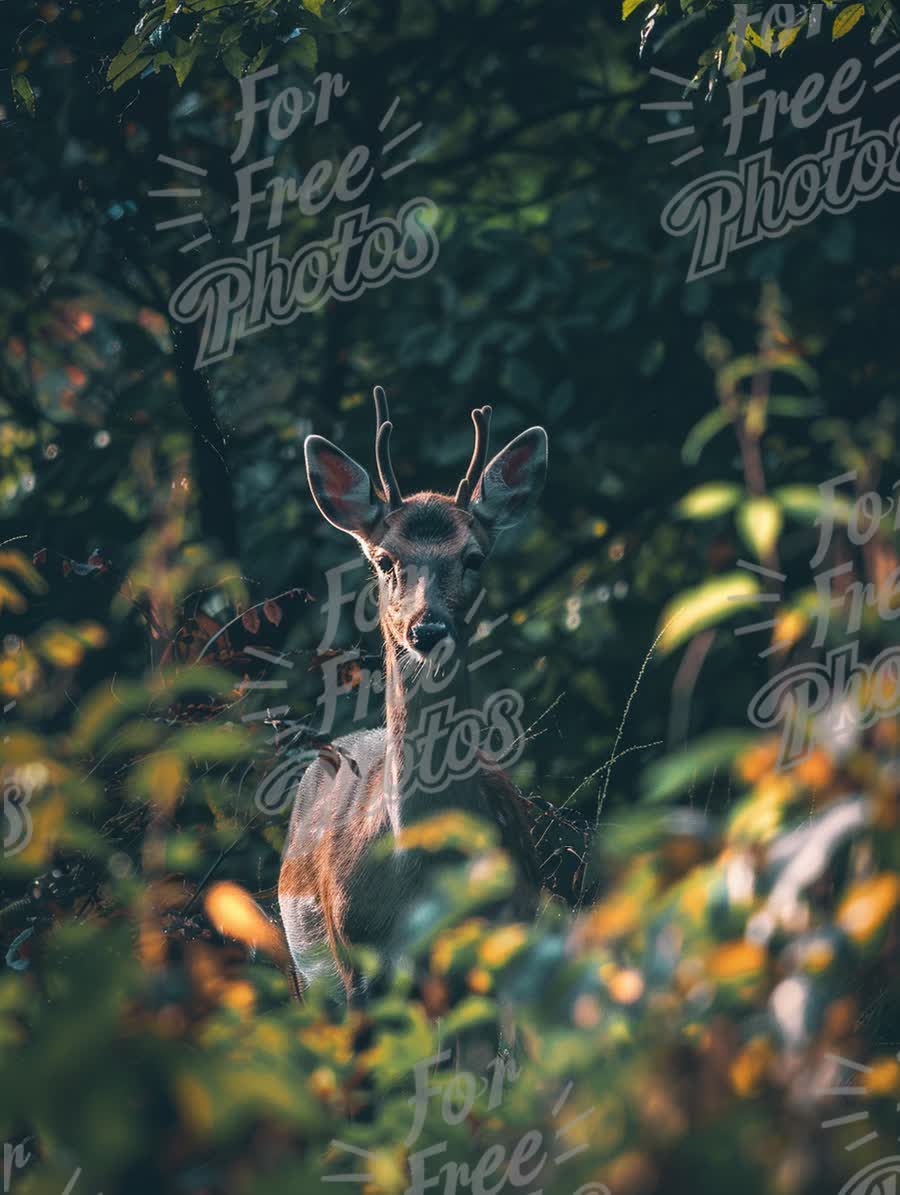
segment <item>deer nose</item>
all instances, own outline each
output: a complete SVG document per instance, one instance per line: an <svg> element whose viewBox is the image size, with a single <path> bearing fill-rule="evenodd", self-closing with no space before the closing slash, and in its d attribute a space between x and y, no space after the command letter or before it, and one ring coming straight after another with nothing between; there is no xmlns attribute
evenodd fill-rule
<svg viewBox="0 0 900 1195"><path fill-rule="evenodd" d="M450 633L448 625L443 622L420 622L411 628L411 637L413 645L416 649L426 653L430 652L440 641L448 637Z"/></svg>

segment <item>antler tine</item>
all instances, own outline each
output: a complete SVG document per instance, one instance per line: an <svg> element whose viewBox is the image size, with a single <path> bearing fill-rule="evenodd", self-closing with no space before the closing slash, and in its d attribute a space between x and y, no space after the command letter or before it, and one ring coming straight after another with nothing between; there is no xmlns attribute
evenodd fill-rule
<svg viewBox="0 0 900 1195"><path fill-rule="evenodd" d="M460 483L456 495L455 503L463 509L467 509L472 497L477 489L486 463L492 409L489 405L472 410L471 415L475 429L475 443L472 457L466 475Z"/></svg>
<svg viewBox="0 0 900 1195"><path fill-rule="evenodd" d="M390 453L390 438L392 430L387 399L383 388L378 384L373 391L376 414L376 435L375 444L377 469L382 488L391 510L396 510L402 505L403 499L392 465Z"/></svg>
<svg viewBox="0 0 900 1195"><path fill-rule="evenodd" d="M464 510L468 509L471 496L469 481L464 477L459 483L455 497L455 504L460 508Z"/></svg>
<svg viewBox="0 0 900 1195"><path fill-rule="evenodd" d="M376 412L376 435L382 424L390 420L389 410L386 395L384 389L379 385L375 385L373 394Z"/></svg>
<svg viewBox="0 0 900 1195"><path fill-rule="evenodd" d="M403 503L402 495L394 471L390 454L390 439L393 426L389 420L380 424L376 437L376 463L381 485L391 511L399 509Z"/></svg>

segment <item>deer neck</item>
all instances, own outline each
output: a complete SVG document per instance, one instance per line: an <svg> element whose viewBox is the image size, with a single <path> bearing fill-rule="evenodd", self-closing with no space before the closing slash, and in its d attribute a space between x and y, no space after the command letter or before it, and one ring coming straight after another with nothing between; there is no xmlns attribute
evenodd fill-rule
<svg viewBox="0 0 900 1195"><path fill-rule="evenodd" d="M477 809L478 804L477 785L473 783L475 751L481 726L471 715L469 675L463 653L458 648L444 664L435 670L429 663L422 666L398 650L390 638L386 636L385 683L387 739L385 761L385 787L390 817L395 833L402 826L449 808ZM454 731L464 719L466 727Z"/></svg>

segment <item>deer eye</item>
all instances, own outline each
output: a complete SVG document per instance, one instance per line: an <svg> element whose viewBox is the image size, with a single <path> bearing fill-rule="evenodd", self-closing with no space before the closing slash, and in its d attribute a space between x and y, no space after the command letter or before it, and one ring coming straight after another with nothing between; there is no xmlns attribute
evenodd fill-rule
<svg viewBox="0 0 900 1195"><path fill-rule="evenodd" d="M463 561L463 567L467 570L479 570L484 563L485 557L481 552L472 552L465 557Z"/></svg>
<svg viewBox="0 0 900 1195"><path fill-rule="evenodd" d="M385 573L389 573L393 570L394 562L390 556L382 553L375 557L375 563L379 570Z"/></svg>

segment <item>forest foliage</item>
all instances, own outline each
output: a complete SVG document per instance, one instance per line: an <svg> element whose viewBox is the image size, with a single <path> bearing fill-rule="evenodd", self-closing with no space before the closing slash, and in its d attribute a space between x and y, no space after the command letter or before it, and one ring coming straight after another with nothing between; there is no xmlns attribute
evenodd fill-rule
<svg viewBox="0 0 900 1195"><path fill-rule="evenodd" d="M672 99L653 65L697 83L710 98L692 115L711 162L718 151L728 84L764 62L780 87L870 50L874 32L896 37L889 3L827 4L822 34L809 36L814 5L767 31L736 27L733 4L629 2L596 12L576 3L352 4L199 0L149 4L49 0L3 8L11 92L2 102L0 343L0 690L3 802L0 1141L15 1188L32 1195L79 1191L308 1192L331 1178L370 1192L527 1189L621 1195L674 1191L830 1192L893 1151L899 1098L897 908L900 898L897 426L895 196L819 220L733 257L725 270L686 284L687 246L663 233L658 215L676 187L652 103ZM293 1001L272 901L287 814L257 799L294 755L331 746L312 733L332 652L380 653L346 618L324 643L328 570L349 559L349 544L322 523L306 488L301 443L314 429L369 462L373 384L388 388L400 485L452 491L471 452L469 409L490 402L498 445L535 422L548 427L551 467L540 513L526 530L507 536L486 574L487 602L501 653L486 684L512 684L525 698L529 741L511 773L542 829L567 822L589 833L573 908L549 898L534 924L498 924L490 913L518 881L491 828L454 815L422 829L409 849L454 852L418 911L400 967L362 951L374 996L360 1007L336 1009L317 988ZM218 257L234 254L234 150L240 129L241 79L275 65L279 83L312 89L324 71L347 82L326 118L277 143L258 120L251 149L289 178L366 145L387 161L382 122L396 98L414 167L372 186L373 213L425 195L436 205L436 267L243 338L229 357L199 370L200 325L173 319L168 301L198 265L173 218L193 216ZM808 718L789 751L770 693L786 674L806 685ZM292 250L329 233L335 213L288 209L279 235ZM451 1042L468 1061L455 1071L429 1067L430 1097L416 1100L423 1067ZM204 170L199 197L154 198L188 177L172 161ZM817 130L782 129L776 151L788 158L808 149ZM350 728L361 671L351 666L334 734Z"/></svg>

